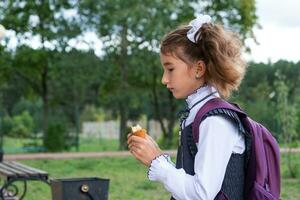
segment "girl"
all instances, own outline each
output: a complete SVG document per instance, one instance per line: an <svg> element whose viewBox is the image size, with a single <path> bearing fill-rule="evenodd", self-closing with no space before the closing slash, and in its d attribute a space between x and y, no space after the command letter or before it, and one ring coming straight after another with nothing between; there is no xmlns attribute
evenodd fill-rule
<svg viewBox="0 0 300 200"><path fill-rule="evenodd" d="M207 200L224 198L233 199L243 199L244 164L245 141L244 136L239 129L237 124L224 115L214 115L208 117L200 123L199 130L201 136L196 144L197 152L194 158L189 155L188 149L184 143L178 150L176 166L172 163L169 155L164 154L150 136L145 139L128 134L128 143L130 151L134 157L149 167L148 178L152 181L162 182L164 186L172 195L172 199L181 200ZM211 18L205 14L195 19L187 26L182 26L172 31L163 38L160 49L160 57L164 72L162 78L162 82L172 93L177 100L185 97L189 112L181 125L181 144L191 133L191 126L198 110L208 101L214 98L222 98L227 99L232 91L237 89L245 73L246 64L241 57L241 43L233 33L224 30L222 26L211 22Z"/></svg>

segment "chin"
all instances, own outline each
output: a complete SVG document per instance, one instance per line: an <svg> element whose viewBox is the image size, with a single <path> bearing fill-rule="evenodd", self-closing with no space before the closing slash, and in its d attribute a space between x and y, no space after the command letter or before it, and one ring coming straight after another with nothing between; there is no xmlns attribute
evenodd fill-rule
<svg viewBox="0 0 300 200"><path fill-rule="evenodd" d="M176 99L185 99L186 97L186 96L178 94L174 94L173 92L173 97Z"/></svg>

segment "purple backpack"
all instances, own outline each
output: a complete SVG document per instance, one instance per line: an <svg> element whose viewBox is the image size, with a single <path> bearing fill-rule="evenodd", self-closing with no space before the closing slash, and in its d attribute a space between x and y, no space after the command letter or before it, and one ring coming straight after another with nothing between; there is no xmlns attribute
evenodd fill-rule
<svg viewBox="0 0 300 200"><path fill-rule="evenodd" d="M251 140L251 145L250 154L247 167L245 173L245 187L244 189L245 199L250 200L278 200L280 196L280 151L279 146L272 134L263 126L248 117L246 113L237 106L229 103L219 98L214 98L205 103L198 112L193 123L193 139L196 144L201 136L199 132L199 125L207 113L216 109L225 109L233 111L237 114L242 124L246 131L250 136Z"/></svg>

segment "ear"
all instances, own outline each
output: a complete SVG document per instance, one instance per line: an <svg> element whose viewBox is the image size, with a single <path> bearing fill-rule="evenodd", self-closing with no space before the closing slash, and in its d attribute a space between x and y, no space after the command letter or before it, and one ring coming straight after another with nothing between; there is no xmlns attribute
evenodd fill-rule
<svg viewBox="0 0 300 200"><path fill-rule="evenodd" d="M204 62L205 61L199 60L195 63L194 69L195 71L195 76L196 78L200 78L203 77L204 73L205 75L206 70L206 66Z"/></svg>

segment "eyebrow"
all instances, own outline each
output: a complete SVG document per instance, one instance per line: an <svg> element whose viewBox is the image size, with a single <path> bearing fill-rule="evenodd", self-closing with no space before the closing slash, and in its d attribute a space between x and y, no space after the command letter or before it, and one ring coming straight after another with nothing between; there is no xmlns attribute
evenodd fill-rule
<svg viewBox="0 0 300 200"><path fill-rule="evenodd" d="M174 64L170 62L169 62L164 62L163 65L165 66L169 66Z"/></svg>

